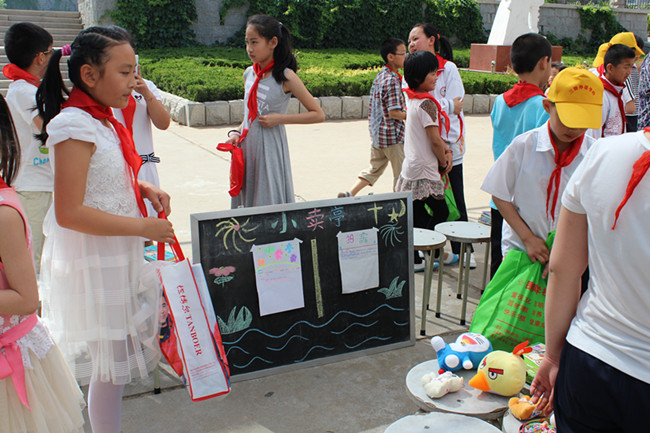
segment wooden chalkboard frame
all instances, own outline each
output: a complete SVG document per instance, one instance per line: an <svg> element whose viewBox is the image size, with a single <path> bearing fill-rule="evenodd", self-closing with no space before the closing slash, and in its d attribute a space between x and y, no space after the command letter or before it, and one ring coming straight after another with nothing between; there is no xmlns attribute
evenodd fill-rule
<svg viewBox="0 0 650 433"><path fill-rule="evenodd" d="M408 339L374 347L302 361L287 365L282 365L254 371L235 374L230 378L234 382L268 376L294 370L300 368L312 367L401 348L415 345L415 300L413 264L414 260L412 206L412 196L410 192L393 193L295 203L289 204L254 207L190 214L192 246L192 258L194 263L201 263L200 224L206 221L230 218L238 218L319 208L329 208L333 207L378 202L389 202L402 199L406 204L406 242L399 245L400 248L406 248L408 255L408 270L406 271L408 292ZM208 273L208 269L204 269L209 286L210 277Z"/></svg>

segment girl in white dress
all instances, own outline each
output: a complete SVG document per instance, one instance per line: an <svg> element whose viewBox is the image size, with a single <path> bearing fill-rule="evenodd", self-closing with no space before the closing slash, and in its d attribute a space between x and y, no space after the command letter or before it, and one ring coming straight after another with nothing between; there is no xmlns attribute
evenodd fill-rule
<svg viewBox="0 0 650 433"><path fill-rule="evenodd" d="M145 378L158 361L157 334L157 311L159 293L154 288L145 291L139 281L143 263L143 238L167 243L173 241L173 228L167 220L147 217L143 197L149 199L157 211L169 212L169 196L151 184L136 179L142 162L126 129L113 117L111 107L124 108L135 86L135 56L128 33L119 27L91 27L81 32L72 43L68 74L75 87L69 92L64 87L59 69L60 51L54 53L37 97L37 105L44 118L43 139L51 151L54 167L54 203L45 220L44 229L46 236L42 265L43 281L43 312L78 381L90 384L88 394L89 419L94 433L119 432L121 424L121 401L124 385L134 379Z"/></svg>
<svg viewBox="0 0 650 433"><path fill-rule="evenodd" d="M5 99L0 96L0 420L0 433L18 433L83 432L83 395L69 370L61 353L52 340L48 331L35 313L39 300L36 277L32 256L31 231L23 208L12 183L15 179L20 161L20 149Z"/></svg>

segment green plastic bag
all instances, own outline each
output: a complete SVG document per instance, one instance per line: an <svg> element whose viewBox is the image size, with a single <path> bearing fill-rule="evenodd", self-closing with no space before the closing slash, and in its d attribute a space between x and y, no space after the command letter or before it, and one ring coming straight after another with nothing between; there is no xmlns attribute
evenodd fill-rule
<svg viewBox="0 0 650 433"><path fill-rule="evenodd" d="M444 194L446 203L449 211L449 215L446 221L457 221L460 217L460 213L456 204L452 189L451 188L449 180L448 175L444 175L442 178L444 185ZM425 204L425 209L429 215L433 215L433 213L429 206Z"/></svg>
<svg viewBox="0 0 650 433"><path fill-rule="evenodd" d="M538 262L532 263L526 252L517 250L510 250L507 254L496 273L486 288L476 309L469 331L481 334L488 338L495 350L511 351L518 344L527 340L533 343L545 343L544 314L547 280L541 278L545 265ZM556 231L550 233L546 241L547 248L551 249Z"/></svg>

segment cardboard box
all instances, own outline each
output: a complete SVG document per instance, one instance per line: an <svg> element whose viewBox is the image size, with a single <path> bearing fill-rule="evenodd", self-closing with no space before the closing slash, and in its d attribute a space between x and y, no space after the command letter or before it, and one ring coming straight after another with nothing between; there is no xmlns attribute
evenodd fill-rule
<svg viewBox="0 0 650 433"><path fill-rule="evenodd" d="M533 349L532 352L526 353L523 356L526 366L526 382L530 384L533 380L542 361L544 357L546 350L545 344L540 343L530 347Z"/></svg>

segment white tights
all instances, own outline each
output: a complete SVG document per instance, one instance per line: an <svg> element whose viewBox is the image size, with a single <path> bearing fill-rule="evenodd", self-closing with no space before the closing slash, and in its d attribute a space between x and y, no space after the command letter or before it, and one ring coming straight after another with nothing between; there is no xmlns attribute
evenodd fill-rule
<svg viewBox="0 0 650 433"><path fill-rule="evenodd" d="M123 395L124 385L116 385L112 383L96 380L90 382L88 394L88 410L91 427L93 433L120 433L121 427L122 393Z"/></svg>

